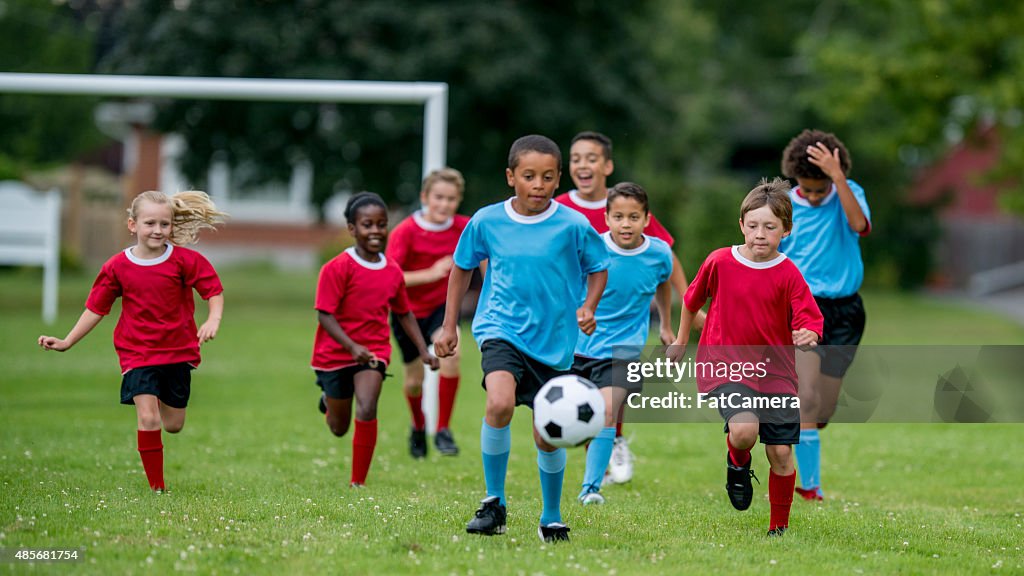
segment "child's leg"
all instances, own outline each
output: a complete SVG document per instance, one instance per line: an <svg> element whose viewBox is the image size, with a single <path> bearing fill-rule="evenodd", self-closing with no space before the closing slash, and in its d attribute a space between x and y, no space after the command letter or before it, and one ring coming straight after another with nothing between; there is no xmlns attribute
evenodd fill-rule
<svg viewBox="0 0 1024 576"><path fill-rule="evenodd" d="M600 390L605 401L605 426L597 436L591 441L586 454L586 467L584 475L582 490L579 497L582 498L587 492L596 491L600 489L604 473L608 466L612 453L616 431L614 425L618 418L626 391L623 387L608 386Z"/></svg>
<svg viewBox="0 0 1024 576"><path fill-rule="evenodd" d="M560 503L566 462L566 450L562 448L557 448L544 441L538 431L534 427L534 437L538 452L538 465L543 507L540 519L540 526L547 526L553 523L561 523Z"/></svg>
<svg viewBox="0 0 1024 576"><path fill-rule="evenodd" d="M376 445L378 428L377 413L377 405L382 386L383 376L378 370L363 370L354 374L354 382L356 403L355 426L355 432L353 436L353 448L351 484L356 485L364 485Z"/></svg>
<svg viewBox="0 0 1024 576"><path fill-rule="evenodd" d="M185 423L186 412L186 408L175 408L160 401L159 406L160 416L164 430L171 434L175 434L181 431Z"/></svg>
<svg viewBox="0 0 1024 576"><path fill-rule="evenodd" d="M439 397L437 431L448 429L455 402L460 379L460 370L459 366L460 356L457 348L453 356L442 358L440 362L438 391Z"/></svg>
<svg viewBox="0 0 1024 576"><path fill-rule="evenodd" d="M758 439L759 422L754 414L750 412L741 412L731 417L728 422L727 444L729 452L729 458L734 466L746 466L750 461L750 451Z"/></svg>
<svg viewBox="0 0 1024 576"><path fill-rule="evenodd" d="M350 426L352 398L333 398L326 395L327 412L325 416L325 421L334 436L340 437L346 434Z"/></svg>
<svg viewBox="0 0 1024 576"><path fill-rule="evenodd" d="M796 351L796 365L799 383L800 413L801 421L800 442L795 447L795 453L802 489L801 493L806 498L815 499L820 485L820 447L817 422L822 421L821 411L822 405L822 377L820 373L821 357L815 352Z"/></svg>
<svg viewBox="0 0 1024 576"><path fill-rule="evenodd" d="M500 504L505 505L505 481L511 444L510 423L514 413L516 381L512 373L505 371L495 371L487 374L485 378L486 392L486 409L481 431L481 449L487 496L499 497Z"/></svg>
<svg viewBox="0 0 1024 576"><path fill-rule="evenodd" d="M156 395L148 394L139 394L133 397L137 414L137 437L138 449L150 487L154 490L165 490L163 470L163 448L161 436L161 418L160 401Z"/></svg>
<svg viewBox="0 0 1024 576"><path fill-rule="evenodd" d="M412 421L412 428L416 431L425 431L425 417L422 408L422 396L423 392L422 387L424 376L424 370L422 362L418 358L406 364L405 365L405 378L403 388L410 410Z"/></svg>
<svg viewBox="0 0 1024 576"><path fill-rule="evenodd" d="M788 527L796 476L792 455L793 451L791 445L765 445L766 453L771 466L769 482L770 519L769 532Z"/></svg>

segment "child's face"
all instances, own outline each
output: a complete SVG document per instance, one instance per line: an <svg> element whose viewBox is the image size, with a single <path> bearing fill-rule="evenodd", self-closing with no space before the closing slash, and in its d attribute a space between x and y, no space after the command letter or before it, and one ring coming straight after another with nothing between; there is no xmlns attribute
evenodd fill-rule
<svg viewBox="0 0 1024 576"><path fill-rule="evenodd" d="M357 247L368 254L377 254L384 251L388 234L388 215L385 209L378 205L371 204L358 208L354 220L348 224L349 231L355 240Z"/></svg>
<svg viewBox="0 0 1024 576"><path fill-rule="evenodd" d="M801 193L812 206L819 206L831 190L833 182L827 178L822 179L802 178L796 178Z"/></svg>
<svg viewBox="0 0 1024 576"><path fill-rule="evenodd" d="M615 197L606 211L605 218L613 241L621 248L630 249L640 246L643 240L642 232L649 222L649 213L645 212L643 205L634 198L622 197Z"/></svg>
<svg viewBox="0 0 1024 576"><path fill-rule="evenodd" d="M131 232L137 235L137 245L147 254L162 254L166 243L170 242L173 220L173 212L170 204L158 204L146 201L142 201L137 205L136 218L128 220L128 227Z"/></svg>
<svg viewBox="0 0 1024 576"><path fill-rule="evenodd" d="M571 146L569 160L570 175L577 190L585 195L606 192L606 180L613 170L613 162L605 157L603 148L600 143L592 140L584 139L578 141Z"/></svg>
<svg viewBox="0 0 1024 576"><path fill-rule="evenodd" d="M514 170L506 169L507 184L514 189L516 200L513 204L513 208L519 213L527 216L539 214L546 210L558 185L560 176L560 168L554 155L533 151L529 151L519 156L518 166Z"/></svg>
<svg viewBox="0 0 1024 576"><path fill-rule="evenodd" d="M452 183L444 181L437 181L429 189L421 194L421 202L424 208L424 215L427 220L433 223L440 224L447 222L456 212L461 200L458 188Z"/></svg>
<svg viewBox="0 0 1024 576"><path fill-rule="evenodd" d="M753 261L762 262L771 260L778 255L778 248L783 238L789 235L789 231L784 231L782 220L772 212L770 206L766 205L747 212L739 222L741 231L744 237L747 252Z"/></svg>

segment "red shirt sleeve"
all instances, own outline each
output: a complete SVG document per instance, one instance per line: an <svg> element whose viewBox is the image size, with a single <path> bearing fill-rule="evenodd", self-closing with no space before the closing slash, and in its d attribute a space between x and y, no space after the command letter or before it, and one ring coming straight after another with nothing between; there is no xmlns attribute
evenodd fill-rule
<svg viewBox="0 0 1024 576"><path fill-rule="evenodd" d="M192 251L192 257L187 261L184 277L186 285L194 288L204 300L206 300L223 292L223 288L219 278L215 270L208 260L202 254Z"/></svg>
<svg viewBox="0 0 1024 576"><path fill-rule="evenodd" d="M658 220L652 213L649 225L645 228L644 233L650 236L658 238L667 243L670 247L674 245L674 238L662 224Z"/></svg>
<svg viewBox="0 0 1024 576"><path fill-rule="evenodd" d="M94 283L87 300L85 307L89 310L102 316L108 315L115 300L122 295L122 288L113 269L113 258L103 265Z"/></svg>
<svg viewBox="0 0 1024 576"><path fill-rule="evenodd" d="M319 275L315 300L315 309L332 315L339 307L344 297L344 288L349 271L344 259L345 257L339 256L329 262L322 267Z"/></svg>
<svg viewBox="0 0 1024 576"><path fill-rule="evenodd" d="M806 281L794 265L790 283L790 296L792 315L792 329L797 330L805 328L815 332L820 339L823 333L823 317Z"/></svg>
<svg viewBox="0 0 1024 576"><path fill-rule="evenodd" d="M404 315L410 311L410 305L403 277L400 272L398 276L399 283L395 294L389 301L389 305L392 311L398 315Z"/></svg>
<svg viewBox="0 0 1024 576"><path fill-rule="evenodd" d="M712 294L714 287L714 252L702 263L694 278L690 283L683 299L685 305L688 310L695 313L700 310Z"/></svg>
<svg viewBox="0 0 1024 576"><path fill-rule="evenodd" d="M409 253L409 246L411 238L411 228L408 224L408 218L398 224L392 232L389 238L385 253L386 258L396 263L401 270L406 270L407 260Z"/></svg>

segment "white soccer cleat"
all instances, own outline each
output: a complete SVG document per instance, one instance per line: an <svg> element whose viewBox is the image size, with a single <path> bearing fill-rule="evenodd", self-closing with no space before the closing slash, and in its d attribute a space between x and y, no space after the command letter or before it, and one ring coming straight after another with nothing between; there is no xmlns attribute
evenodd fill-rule
<svg viewBox="0 0 1024 576"><path fill-rule="evenodd" d="M621 436L615 438L613 449L605 479L611 483L621 484L629 482L633 476L633 464L635 458L629 448L629 440Z"/></svg>

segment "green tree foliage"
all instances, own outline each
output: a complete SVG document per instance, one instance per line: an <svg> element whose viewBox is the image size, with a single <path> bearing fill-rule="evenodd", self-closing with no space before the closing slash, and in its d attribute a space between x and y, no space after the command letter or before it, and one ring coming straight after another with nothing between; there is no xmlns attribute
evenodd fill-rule
<svg viewBox="0 0 1024 576"><path fill-rule="evenodd" d="M91 98L3 94L0 99L0 170L5 178L18 178L28 169L68 160L102 140L94 126L92 111L97 101ZM9 72L83 73L90 71L93 55L93 35L68 7L57 3L34 0L3 0L0 4L0 71Z"/></svg>
<svg viewBox="0 0 1024 576"><path fill-rule="evenodd" d="M117 28L120 41L101 66L109 72L166 75L448 82L450 86L448 163L467 173L467 209L507 196L503 174L508 147L517 136L541 132L565 144L577 130L599 128L613 135L641 134L665 122L669 99L635 34L653 17L646 2L588 2L450 1L446 2L314 0L292 3L258 2L242 7L234 2L185 2L176 10L161 0L141 0L120 11ZM376 190L387 198L409 202L417 196L420 178L422 115L418 108L397 106L288 104L211 101L167 102L160 120L161 128L183 133L191 151L184 169L187 175L200 182L211 157L222 150L230 161L255 160L254 178L285 178L291 160L302 156L312 161L316 173L315 196L321 202L338 187Z"/></svg>

